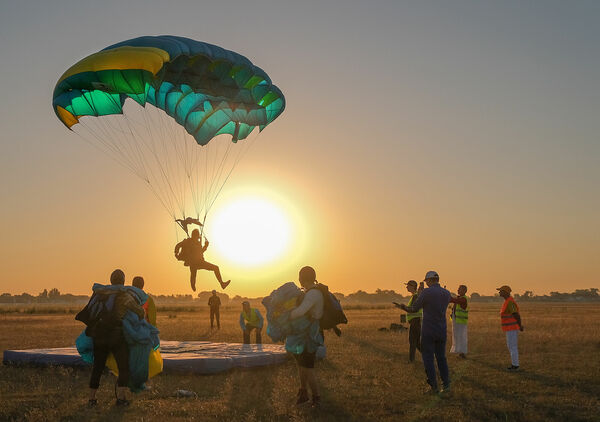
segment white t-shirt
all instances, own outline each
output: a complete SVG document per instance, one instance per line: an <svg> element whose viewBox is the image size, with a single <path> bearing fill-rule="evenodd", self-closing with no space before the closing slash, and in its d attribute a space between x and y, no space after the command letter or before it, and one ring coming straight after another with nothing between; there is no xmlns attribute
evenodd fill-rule
<svg viewBox="0 0 600 422"><path fill-rule="evenodd" d="M307 291L300 305L291 311L290 316L291 319L295 319L305 315L313 319L317 320L322 318L323 314L323 305L324 307L323 295L320 291L315 288L312 288Z"/></svg>

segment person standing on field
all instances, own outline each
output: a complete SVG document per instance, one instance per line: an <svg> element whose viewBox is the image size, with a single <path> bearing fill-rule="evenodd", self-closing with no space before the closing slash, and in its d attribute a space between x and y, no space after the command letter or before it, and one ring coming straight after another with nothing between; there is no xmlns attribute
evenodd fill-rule
<svg viewBox="0 0 600 422"><path fill-rule="evenodd" d="M440 286L438 273L434 271L428 271L424 280L428 287L421 292L416 300L410 307L403 304L400 307L411 314L423 309L423 316L421 338L421 352L427 378L427 382L431 388L430 392L435 393L439 392L434 359L435 360L443 383L443 391L450 391L449 371L445 353L447 334L446 312L449 302L456 302L451 296L450 292Z"/></svg>
<svg viewBox="0 0 600 422"><path fill-rule="evenodd" d="M240 315L239 321L243 334L243 340L244 344L250 344L250 335L252 330L255 330L256 336L256 344L262 344L261 332L262 330L264 321L262 316L257 308L251 308L250 303L247 301L242 302L243 309Z"/></svg>
<svg viewBox="0 0 600 422"><path fill-rule="evenodd" d="M512 290L508 285L504 285L496 289L499 291L499 295L505 299L501 309L501 326L506 335L506 340L511 358L511 366L506 369L510 371L519 371L518 332L525 330L522 324L518 306L511 295Z"/></svg>
<svg viewBox="0 0 600 422"><path fill-rule="evenodd" d="M129 381L130 373L129 347L124 335L122 321L127 311L132 311L142 320L145 316L145 312L134 295L126 291L112 290L104 289L107 295L111 295L113 305L111 309L104 313L86 329L86 334L93 339L93 367L89 385L90 389L89 406L97 406L96 396L101 376L104 370L108 354L112 353L116 361L119 373L115 390L117 398L116 405L130 405L125 395ZM115 269L110 276L110 285L115 286L123 286L125 281L125 275L121 269Z"/></svg>
<svg viewBox="0 0 600 422"><path fill-rule="evenodd" d="M216 317L217 329L220 329L220 309L221 303L220 299L217 294L216 290L212 290L212 295L208 301L208 305L210 308L210 321L211 331L214 327L214 320Z"/></svg>
<svg viewBox="0 0 600 422"><path fill-rule="evenodd" d="M452 323L452 345L450 353L456 353L465 360L467 352L467 333L468 321L469 301L466 295L467 291L467 286L461 284L458 288L458 295L455 299L455 304L454 302L451 315Z"/></svg>
<svg viewBox="0 0 600 422"><path fill-rule="evenodd" d="M145 319L152 325L156 328L156 306L154 301L152 297L148 294L146 302L141 306L144 310L145 314ZM132 281L132 286L143 290L145 282L142 276L135 276Z"/></svg>
<svg viewBox="0 0 600 422"><path fill-rule="evenodd" d="M323 317L324 311L324 295L319 289L314 268L306 266L299 270L299 282L305 292L300 303L290 312L290 320L306 317L311 321L302 336L286 337L286 350L292 352L298 366L300 382L300 388L298 392L296 405L303 405L309 401L308 388L310 388L312 395L312 404L313 408L319 408L321 402L319 388L314 368L317 348L324 344L323 333L320 326L320 321ZM300 342L303 350L298 354L298 342Z"/></svg>
<svg viewBox="0 0 600 422"><path fill-rule="evenodd" d="M407 313L406 319L409 324L409 362L413 362L415 357L416 351L417 349L421 353L421 348L420 344L421 340L421 327L423 312L420 308L417 312L411 313ZM423 284L422 282L419 291L417 289L417 283L415 280L411 280L406 283L407 291L412 294L412 295L408 302L407 306L410 307L416 300L419 294L423 289ZM397 307L401 307L401 305L394 302Z"/></svg>

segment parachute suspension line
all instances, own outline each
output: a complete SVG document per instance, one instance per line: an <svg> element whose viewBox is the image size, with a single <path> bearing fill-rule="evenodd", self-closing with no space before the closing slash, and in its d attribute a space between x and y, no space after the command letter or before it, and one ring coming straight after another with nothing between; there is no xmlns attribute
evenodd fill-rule
<svg viewBox="0 0 600 422"><path fill-rule="evenodd" d="M145 181L148 187L161 203L169 215L175 218L173 199L161 184L156 185L152 181L150 177L148 177L150 173L147 170ZM144 137L143 135L139 135L137 128L133 125L134 123L127 115L123 114L124 119L128 126L131 141L135 142L136 147L138 151L138 157L140 161L145 169L151 164L147 162L146 155L144 149L141 145L145 145L143 141ZM148 135L148 139L151 139L151 135L148 126L142 124L141 126L146 129ZM130 144L132 142L126 142L126 144Z"/></svg>
<svg viewBox="0 0 600 422"><path fill-rule="evenodd" d="M176 203L176 200L174 192L170 192L165 189L165 184L157 183L152 183L151 177L147 177L145 180L150 189L160 201L171 216L175 219L174 206L174 200ZM148 143L143 141L144 135L140 135L138 130L134 125L134 124L128 116L124 115L124 118L129 128L130 134L132 139L135 143L139 154L140 160L144 163L144 167L151 165L147 161L145 151L145 149L149 149ZM152 139L148 126L142 125L148 134L147 139ZM154 158L160 166L160 161L155 155ZM163 177L165 177L164 173L161 173ZM147 148L143 148L144 145Z"/></svg>
<svg viewBox="0 0 600 422"><path fill-rule="evenodd" d="M138 130L133 121L127 115L123 115L125 121L128 127L130 138L133 143L134 143L137 150L140 161L145 169L151 164L147 162L146 155L143 146L144 144L143 139L143 135L140 135ZM170 214L175 214L172 212L173 208L172 199L169 195L164 193L160 184L155 186L150 177L147 177L145 180L149 187L155 194L158 197L165 198L161 201L165 203L165 207ZM150 175L147 171L147 176Z"/></svg>
<svg viewBox="0 0 600 422"><path fill-rule="evenodd" d="M144 177L140 166L139 159L135 160L137 156L127 141L126 137L124 136L126 132L123 129L121 125L120 119L116 119L116 123L120 126L118 130L115 125L111 124L114 119L113 116L104 116L107 118L98 118L97 120L106 135L107 142L111 139L122 140L122 142L113 142L119 152L129 161L139 177ZM122 106L120 102L118 104L112 96L107 97L112 101L116 108L120 108L122 112ZM90 97L92 104L95 110L95 105L93 105L93 97ZM113 138L111 135L120 135Z"/></svg>
<svg viewBox="0 0 600 422"><path fill-rule="evenodd" d="M144 180L144 179L137 171L134 165L128 162L127 158L123 153L119 153L115 148L117 147L111 143L107 142L93 130L90 126L85 123L84 119L80 119L79 123L84 130L85 131L79 131L73 130L77 135L87 143L102 153L108 156L128 171ZM157 194L148 182L147 185L165 209L169 215L173 215L161 197ZM96 139L99 143L106 148L103 148L89 138L90 136ZM103 130L107 130L104 127Z"/></svg>
<svg viewBox="0 0 600 422"><path fill-rule="evenodd" d="M86 123L86 120L91 123L93 121L86 119L80 119L81 127L85 130L86 134L74 130L75 132L90 144L105 154L112 158L118 163L138 177L142 177L131 158L120 150L118 143L105 141L111 136L99 136L98 132L108 134L109 132L101 118L93 119L94 125L91 126ZM87 136L91 136L97 140L104 148L99 147L96 143L87 138Z"/></svg>
<svg viewBox="0 0 600 422"><path fill-rule="evenodd" d="M244 145L245 148L242 148L240 152L236 158L233 165L227 174L227 175L221 184L214 198L208 207L207 212L211 209L214 203L231 175L233 171L241 160L247 153L251 147L258 136L259 132L257 132L252 138L244 141L248 146Z"/></svg>
<svg viewBox="0 0 600 422"><path fill-rule="evenodd" d="M187 147L184 129L180 126L175 124L175 120L166 115L166 113L161 112L157 109L156 111L162 124L162 127L165 131L165 136L161 138L164 152L169 152L168 145L172 145L173 154L169 154L169 166L174 173L177 170L184 175L188 175L188 160L186 154L182 150L180 143L182 143L184 149ZM186 218L186 182L185 177L176 177L174 181L180 193L181 201L182 215ZM172 138L170 141L168 137Z"/></svg>
<svg viewBox="0 0 600 422"><path fill-rule="evenodd" d="M217 163L216 153L215 156L215 163L213 167L213 172L211 176L210 183L207 189L207 202L215 202L213 197L214 191L218 185L224 166L230 151L232 142L228 142L227 147L219 163ZM208 213L209 210L207 205L205 212Z"/></svg>
<svg viewBox="0 0 600 422"><path fill-rule="evenodd" d="M167 147L167 140L168 136L162 120L158 119L161 124L160 127L161 131L158 141L151 136L152 142L150 149L160 170L164 184L168 187L174 198L174 202L179 209L180 214L185 214L185 196L177 182L178 178L171 175L177 174L172 167L172 160L170 151ZM163 157L163 162L161 162L161 157Z"/></svg>
<svg viewBox="0 0 600 422"><path fill-rule="evenodd" d="M148 137L145 137L150 141L144 141L145 136L140 136L136 130L135 134L132 130L132 135L135 141L139 142L147 148L144 148L152 154L150 158L154 162L155 162L159 170L160 179L155 182L163 181L159 185L167 187L168 191L165 190L170 198L171 210L175 209L174 204L182 204L181 193L177 192L177 188L173 186L169 177L169 169L165 169L165 167L161 161L159 153L163 153L167 158L167 165L168 163L168 151L157 151L156 143L152 142L154 138L150 132ZM124 116L131 128L128 116ZM145 109L140 111L145 118ZM143 126L148 129L149 127L147 124ZM180 210L181 212L181 205Z"/></svg>

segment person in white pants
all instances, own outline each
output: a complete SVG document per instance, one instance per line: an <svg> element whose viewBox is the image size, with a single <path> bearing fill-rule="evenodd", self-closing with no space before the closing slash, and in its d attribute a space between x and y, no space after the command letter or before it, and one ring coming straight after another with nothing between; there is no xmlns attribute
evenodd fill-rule
<svg viewBox="0 0 600 422"><path fill-rule="evenodd" d="M519 364L518 341L518 332L524 330L522 324L518 306L511 295L511 287L504 285L496 289L499 291L499 295L505 299L500 313L502 330L506 333L507 346L511 357L511 366L507 368L510 371L518 371L520 366Z"/></svg>
<svg viewBox="0 0 600 422"><path fill-rule="evenodd" d="M467 337L469 301L466 295L467 291L467 285L460 285L458 288L456 301L453 305L451 316L452 322L452 346L450 352L457 354L464 359L466 358L467 350L468 337Z"/></svg>

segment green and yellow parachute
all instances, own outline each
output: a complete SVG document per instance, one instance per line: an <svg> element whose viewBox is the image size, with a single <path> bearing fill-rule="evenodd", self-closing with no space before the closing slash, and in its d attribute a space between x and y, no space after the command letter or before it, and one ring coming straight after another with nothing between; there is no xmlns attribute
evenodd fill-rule
<svg viewBox="0 0 600 422"><path fill-rule="evenodd" d="M174 36L144 36L112 45L77 62L60 77L54 90L52 105L57 117L68 127L127 167L145 181L174 218L194 214L199 217L205 216L244 150L233 145L246 138L257 126L260 132L281 114L285 107L285 98L266 73L241 55L214 45ZM231 135L231 142L218 141L218 135ZM190 203L194 203L194 211L187 208Z"/></svg>

